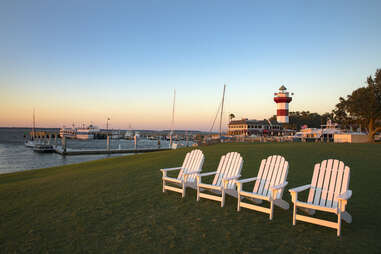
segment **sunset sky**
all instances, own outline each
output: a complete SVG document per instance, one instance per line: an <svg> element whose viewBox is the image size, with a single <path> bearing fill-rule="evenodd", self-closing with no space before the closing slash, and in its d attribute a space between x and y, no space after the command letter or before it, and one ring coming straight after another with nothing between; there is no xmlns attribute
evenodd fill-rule
<svg viewBox="0 0 381 254"><path fill-rule="evenodd" d="M262 119L270 117L276 113L276 105L273 101L273 96L280 86L284 85L295 94L290 107L290 111L308 111L322 113L331 111L340 97L365 84L366 77L374 74L377 68L381 68L381 1L270 1L205 1L85 1L81 0L53 1L33 1L3 0L0 5L0 126L31 126L33 107L36 111L37 125L41 127L60 127L91 122L105 129L107 116L111 117L110 128L158 129L170 129L173 94L176 88L175 129L208 130L211 126L222 96L223 84L227 85L224 115L226 123L228 113L234 113L238 118Z"/></svg>

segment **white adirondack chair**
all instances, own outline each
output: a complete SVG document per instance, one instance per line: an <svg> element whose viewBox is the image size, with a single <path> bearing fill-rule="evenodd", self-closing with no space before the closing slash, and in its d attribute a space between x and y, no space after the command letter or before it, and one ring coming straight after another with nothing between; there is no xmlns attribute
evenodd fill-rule
<svg viewBox="0 0 381 254"><path fill-rule="evenodd" d="M261 161L260 168L257 177L239 180L236 181L238 193L238 202L237 211L240 211L240 207L246 208L270 214L269 215L271 221L273 217L273 207L276 205L286 210L289 209L289 204L281 198L285 187L288 183L286 180L288 172L288 163L283 156L273 155ZM270 202L270 208L267 208L260 206L247 203L241 201L243 198L247 198L258 204L261 204L263 200ZM242 188L244 183L253 182L251 181L256 181L252 192L243 191Z"/></svg>
<svg viewBox="0 0 381 254"><path fill-rule="evenodd" d="M341 219L351 224L352 220L351 215L345 210L348 199L352 196L352 191L348 189L350 178L350 168L341 161L332 159L329 159L315 165L311 184L295 188L289 190L291 194L294 205L293 220L293 225L295 225L297 220L337 229L337 236L340 236L341 232ZM338 223L297 214L297 208L299 208L310 215L313 215L317 209L318 210L337 214L338 218ZM298 200L298 193L306 190L310 189L307 202L302 202Z"/></svg>
<svg viewBox="0 0 381 254"><path fill-rule="evenodd" d="M217 171L200 174L197 175L197 202L200 198L205 198L221 202L221 207L223 207L225 202L225 194L237 197L236 185L234 180L239 178L243 163L243 160L239 153L235 152L231 152L221 157ZM202 183L200 179L204 176L208 176L210 175L215 175L213 182L210 184ZM217 194L219 196L202 193L201 194L201 190L208 190Z"/></svg>
<svg viewBox="0 0 381 254"><path fill-rule="evenodd" d="M196 189L197 186L196 181L196 175L201 172L204 160L204 156L201 150L197 149L186 154L182 167L169 168L161 169L162 174L163 174L162 178L163 184L163 193L167 190L182 193L182 197L185 197L186 191L186 187L190 187ZM177 178L167 176L167 172L176 170L180 170ZM178 188L173 186L166 185L166 181L179 186L182 188Z"/></svg>

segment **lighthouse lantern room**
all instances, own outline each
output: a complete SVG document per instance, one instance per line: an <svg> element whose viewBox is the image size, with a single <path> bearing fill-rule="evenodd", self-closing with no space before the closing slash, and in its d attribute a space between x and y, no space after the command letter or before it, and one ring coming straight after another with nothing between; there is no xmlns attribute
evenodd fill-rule
<svg viewBox="0 0 381 254"><path fill-rule="evenodd" d="M275 95L274 100L277 104L277 122L280 123L288 123L289 121L288 111L289 107L288 104L292 101L292 97L290 97L286 87L283 85L279 88L279 92L274 94Z"/></svg>

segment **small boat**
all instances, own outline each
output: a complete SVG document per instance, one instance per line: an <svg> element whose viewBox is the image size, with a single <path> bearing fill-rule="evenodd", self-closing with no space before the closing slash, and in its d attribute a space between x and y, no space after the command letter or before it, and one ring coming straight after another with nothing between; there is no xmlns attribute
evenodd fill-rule
<svg viewBox="0 0 381 254"><path fill-rule="evenodd" d="M112 138L110 139L118 139L122 138L122 135L120 134L120 130L113 130L115 131L111 131L110 137Z"/></svg>
<svg viewBox="0 0 381 254"><path fill-rule="evenodd" d="M134 132L131 130L127 130L125 133L124 138L128 140L132 140L134 137Z"/></svg>
<svg viewBox="0 0 381 254"><path fill-rule="evenodd" d="M25 146L31 148L33 148L37 145L43 144L41 140L26 140L24 143Z"/></svg>
<svg viewBox="0 0 381 254"><path fill-rule="evenodd" d="M33 151L35 152L46 153L54 152L54 150L53 145L45 144L37 144L33 147Z"/></svg>
<svg viewBox="0 0 381 254"><path fill-rule="evenodd" d="M33 140L26 140L24 144L25 144L26 148L27 147L33 148L36 144L37 143Z"/></svg>
<svg viewBox="0 0 381 254"><path fill-rule="evenodd" d="M26 147L32 148L36 147L34 146L40 143L39 142L36 138L35 125L35 109L33 109L33 120L32 133L31 131L30 136L27 141L26 139L24 143Z"/></svg>

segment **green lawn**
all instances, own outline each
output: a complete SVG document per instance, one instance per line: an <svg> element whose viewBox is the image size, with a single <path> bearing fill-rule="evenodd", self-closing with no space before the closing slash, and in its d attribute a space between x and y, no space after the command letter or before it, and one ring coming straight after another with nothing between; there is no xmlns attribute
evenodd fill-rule
<svg viewBox="0 0 381 254"><path fill-rule="evenodd" d="M328 158L336 158L342 160L351 167L351 176L350 187L354 192L347 208L353 219L352 224L342 223L342 238L337 238L335 230L297 221L297 226L292 226L292 207L288 212L275 207L274 220L269 222L268 215L242 208L241 212L236 211L237 200L228 196L224 209L220 207L218 202L202 199L197 203L195 190L189 190L185 199L181 199L180 194L172 192L162 193L161 168L179 166L190 149L183 149L107 159L60 167L4 175L0 175L0 253L25 252L88 252L171 253L253 253L257 252L278 253L381 253L381 144L241 144L237 143L201 147L205 155L204 172L215 170L221 155L231 151L238 151L244 157L243 177L253 177L257 175L260 160L272 154L281 154L290 162L288 184L283 198L291 204L288 188L310 183L314 164ZM325 214L316 214L328 218L336 218Z"/></svg>

